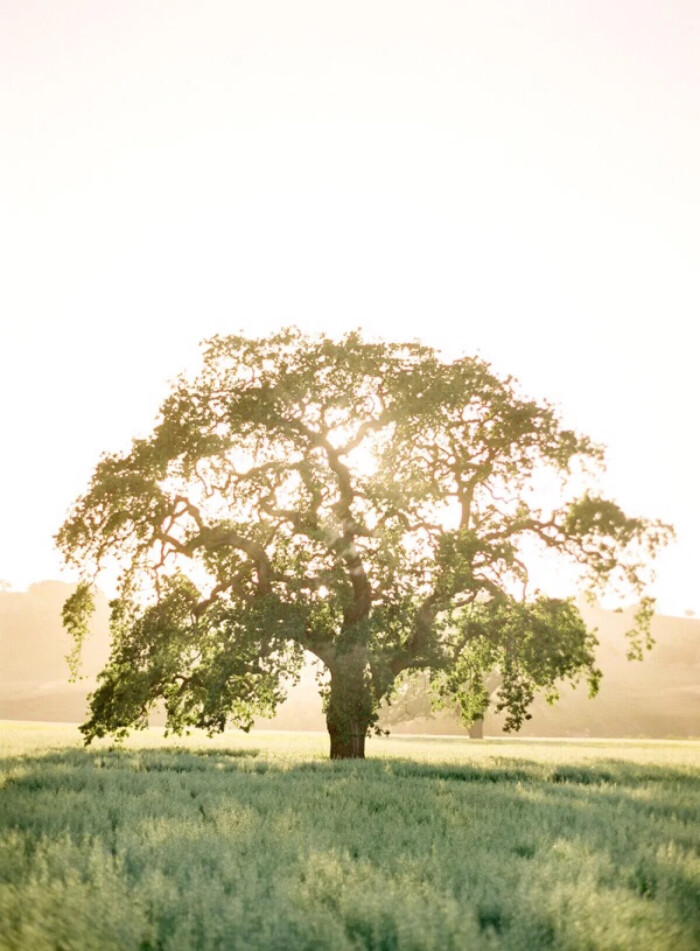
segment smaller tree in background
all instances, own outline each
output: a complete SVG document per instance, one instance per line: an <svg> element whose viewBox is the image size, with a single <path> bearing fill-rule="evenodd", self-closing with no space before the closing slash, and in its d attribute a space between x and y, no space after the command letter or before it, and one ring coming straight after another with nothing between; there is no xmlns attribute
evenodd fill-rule
<svg viewBox="0 0 700 951"><path fill-rule="evenodd" d="M665 524L627 516L616 502L601 497L589 485L604 455L588 438L563 427L551 406L524 398L511 378L502 379L476 357L446 362L432 349L418 344L370 343L355 332L338 341L287 330L266 338L218 337L206 343L200 374L176 381L151 436L135 441L128 453L104 455L85 494L78 499L56 538L67 561L80 567L84 580L64 607L64 621L80 646L92 605L91 587L104 565L115 560L122 565L118 594L112 603L112 653L91 701L91 717L82 728L87 740L144 726L154 702L164 700L169 729L223 730L229 721L247 729L257 713L272 713L308 651L321 661L329 676L323 695L332 757L361 757L380 703L406 671L429 670L443 696L455 699L468 723L482 716L489 700L484 678L499 671L498 708L507 712L506 728L518 729L537 690L555 694L557 682L585 677L596 690L595 641L573 603L530 590L529 577L537 547L580 568L589 591L620 583L643 598L632 638L637 648L647 635L652 602L644 598L649 561L671 533ZM541 488L544 473L556 476L556 487Z"/></svg>
<svg viewBox="0 0 700 951"><path fill-rule="evenodd" d="M391 694L386 698L379 711L379 726L388 732L396 726L417 721L430 721L431 727L427 732L443 732L461 724L466 727L471 738L482 738L484 726L483 716L476 718L466 715L458 700L441 692L442 682L428 671L420 670L403 674L397 681ZM501 682L496 671L489 675L484 671L484 687L489 699L484 712L488 709Z"/></svg>

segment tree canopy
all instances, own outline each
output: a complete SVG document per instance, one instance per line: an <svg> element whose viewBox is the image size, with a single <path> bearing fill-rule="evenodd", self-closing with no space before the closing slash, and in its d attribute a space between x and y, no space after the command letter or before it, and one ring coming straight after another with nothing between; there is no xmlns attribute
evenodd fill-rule
<svg viewBox="0 0 700 951"><path fill-rule="evenodd" d="M119 590L111 606L112 654L91 700L91 717L82 728L87 739L143 726L154 703L164 701L169 729L222 730L228 722L247 728L256 714L272 712L309 651L326 668L325 701L332 756L361 756L379 704L406 670L430 670L443 693L458 700L467 722L481 716L489 699L483 678L499 670L498 701L513 729L520 725L537 690L555 692L557 682L585 677L596 687L595 642L571 600L553 598L531 588L531 567L542 550L575 567L587 591L618 587L634 594L641 606L631 644L638 651L648 633L650 561L672 531L662 523L629 516L593 488L604 452L587 437L564 427L552 406L525 398L513 378L500 378L485 361L470 356L448 362L427 345L367 342L357 331L337 340L305 336L293 327L262 339L223 335L205 342L200 372L174 382L151 436L135 440L128 452L104 455L56 537L67 562L80 567L82 582L64 607L64 621L79 647L87 629L92 587L104 566L120 565Z"/></svg>

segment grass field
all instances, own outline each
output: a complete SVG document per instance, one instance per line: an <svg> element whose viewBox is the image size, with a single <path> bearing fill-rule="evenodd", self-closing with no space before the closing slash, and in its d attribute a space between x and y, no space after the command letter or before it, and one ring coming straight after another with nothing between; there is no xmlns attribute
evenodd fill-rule
<svg viewBox="0 0 700 951"><path fill-rule="evenodd" d="M698 949L700 940L700 742L565 741L471 741L458 738L389 738L370 741L368 762L327 762L327 738L313 734L232 733L216 738L162 739L156 731L140 734L118 751L105 743L85 752L74 727L0 722L0 948L32 951L84 949L275 949L443 951L473 949Z"/></svg>

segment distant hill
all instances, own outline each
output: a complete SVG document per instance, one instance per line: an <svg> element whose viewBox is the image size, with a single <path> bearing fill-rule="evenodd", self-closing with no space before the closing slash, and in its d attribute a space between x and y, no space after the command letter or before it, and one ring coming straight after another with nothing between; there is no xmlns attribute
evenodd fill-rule
<svg viewBox="0 0 700 951"><path fill-rule="evenodd" d="M700 619L657 616L652 621L652 634L656 643L650 652L646 652L642 661L628 661L626 655L628 643L624 635L633 625L633 610L613 611L581 605L580 609L589 627L596 629L599 642L597 662L604 675L596 698L589 698L585 681L574 688L564 684L556 704L550 707L541 696L536 699L531 709L532 719L524 723L519 735L535 737L700 737ZM442 733L465 733L464 728L455 716L441 712L433 715L390 724L391 732ZM485 735L497 736L503 734L504 715L488 713L484 725Z"/></svg>
<svg viewBox="0 0 700 951"><path fill-rule="evenodd" d="M623 634L633 626L633 610L614 612L582 606L581 611L589 626L597 628L600 645L597 652L597 663L604 673L599 694L591 700L584 684L575 689L563 688L559 702L551 707L539 698L534 706L533 716L520 733L526 736L546 736L551 735L607 737L676 737L700 736L700 619L658 616L653 619L651 630L656 644L641 662L626 659L627 642ZM503 720L495 717L486 722L486 732L497 732Z"/></svg>
<svg viewBox="0 0 700 951"><path fill-rule="evenodd" d="M70 683L66 657L73 643L61 624L61 608L74 587L58 581L44 581L31 585L26 592L0 591L0 718L45 720L75 722L85 720L87 692L94 687L96 675L104 665L109 655L108 606L106 598L99 593L96 600L96 611L91 624L92 635L85 641L80 681Z"/></svg>
<svg viewBox="0 0 700 951"><path fill-rule="evenodd" d="M700 736L700 619L657 616L651 629L657 644L642 662L627 662L624 633L632 624L632 611L613 612L595 608L581 609L589 625L597 628L600 642L598 661L604 675L599 695L590 701L584 684L576 690L564 687L560 701L552 708L539 698L533 707L533 716L520 733L525 736L664 737ZM86 716L86 697L109 654L108 607L105 597L98 595L91 636L84 645L82 674L86 677L71 685L65 658L72 644L61 626L61 608L72 587L59 581L45 581L32 585L26 592L0 591L0 718L81 722ZM323 730L325 726L312 668L308 668L273 720L257 720L258 728ZM464 733L464 729L454 717L442 714L391 725L391 732ZM489 715L484 726L487 736L501 734L503 718Z"/></svg>

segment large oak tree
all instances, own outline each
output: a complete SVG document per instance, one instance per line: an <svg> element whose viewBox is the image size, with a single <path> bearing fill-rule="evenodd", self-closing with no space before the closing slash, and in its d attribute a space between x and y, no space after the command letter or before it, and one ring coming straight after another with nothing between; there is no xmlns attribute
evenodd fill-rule
<svg viewBox="0 0 700 951"><path fill-rule="evenodd" d="M603 452L587 438L563 427L551 405L523 398L514 380L500 378L479 358L444 361L434 349L418 344L372 343L353 332L338 341L289 330L261 339L219 336L205 343L200 373L175 382L151 437L135 440L127 453L105 455L56 537L61 551L82 573L82 582L64 607L64 621L80 646L92 602L91 587L105 565L121 565L118 593L112 604L112 655L92 696L90 718L82 728L87 740L143 726L153 705L163 700L170 729L222 730L229 722L248 728L256 714L272 712L309 651L326 667L323 689L332 757L361 757L380 702L404 672L429 669L443 692L459 700L467 721L480 717L488 701L484 678L499 671L498 703L516 729L537 690L555 691L558 682L583 676L596 688L595 643L573 603L530 590L529 571L542 550L578 567L589 591L622 584L641 598L636 647L648 632L647 565L670 531L666 525L630 517L591 488Z"/></svg>

